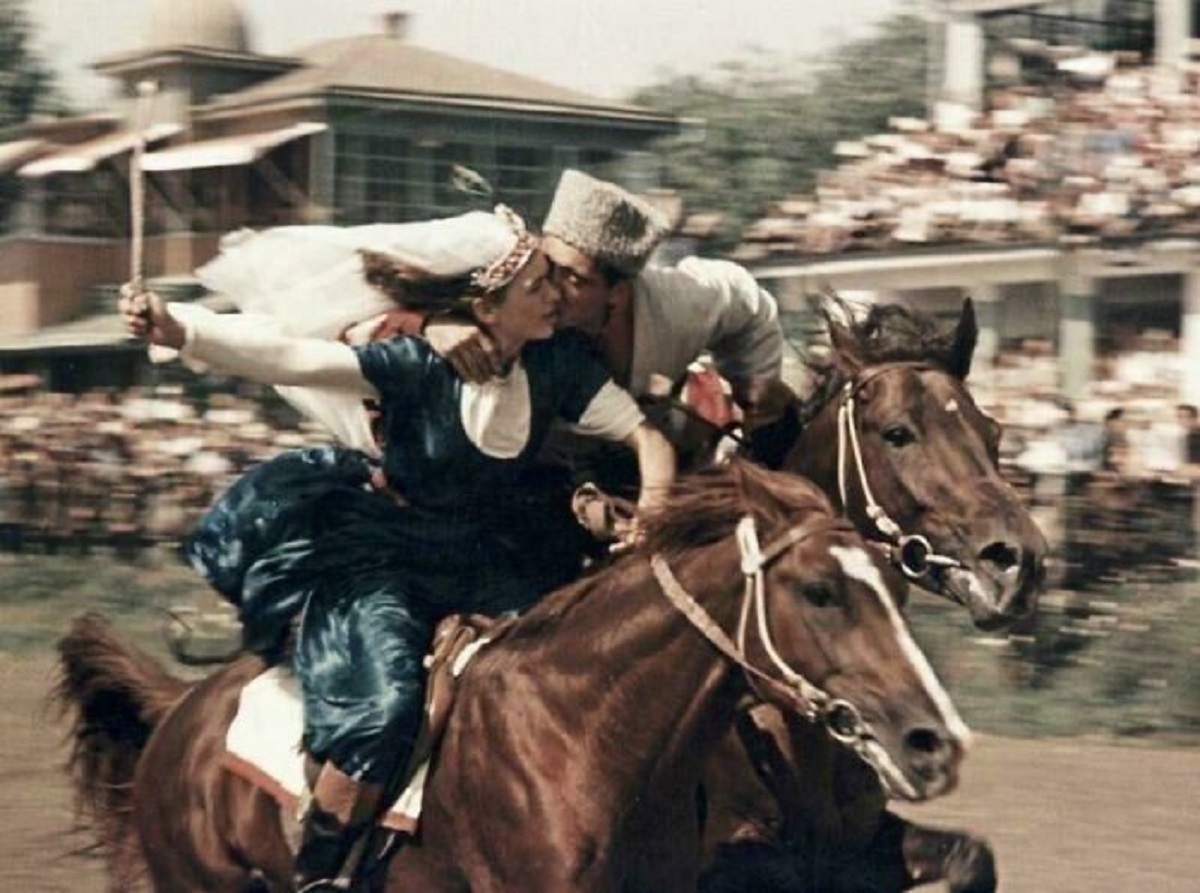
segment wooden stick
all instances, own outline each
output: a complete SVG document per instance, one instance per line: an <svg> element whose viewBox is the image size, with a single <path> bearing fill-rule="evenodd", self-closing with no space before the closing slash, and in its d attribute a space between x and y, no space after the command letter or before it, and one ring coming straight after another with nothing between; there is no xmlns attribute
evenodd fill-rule
<svg viewBox="0 0 1200 893"><path fill-rule="evenodd" d="M145 182L142 161L146 146L146 131L149 125L152 102L159 86L156 81L144 80L137 83L134 116L134 134L135 138L130 168L131 244L130 259L130 284L135 293L142 292L144 285Z"/></svg>

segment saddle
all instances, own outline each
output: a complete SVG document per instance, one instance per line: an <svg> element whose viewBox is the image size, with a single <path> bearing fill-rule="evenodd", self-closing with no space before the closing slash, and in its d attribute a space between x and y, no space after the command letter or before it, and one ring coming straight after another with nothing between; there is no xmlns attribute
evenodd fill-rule
<svg viewBox="0 0 1200 893"><path fill-rule="evenodd" d="M298 747L303 728L303 714L298 681L285 667L275 666L249 682L241 693L238 712L226 736L226 751L222 761L225 768L268 793L287 810L301 811L306 804L311 784L311 763ZM424 721L405 772L388 785L384 800L390 805L377 819L377 824L392 830L414 833L418 824L424 783L431 761L449 721L463 671L479 649L503 636L513 622L479 615L454 615L443 620L437 627L425 665L428 671Z"/></svg>

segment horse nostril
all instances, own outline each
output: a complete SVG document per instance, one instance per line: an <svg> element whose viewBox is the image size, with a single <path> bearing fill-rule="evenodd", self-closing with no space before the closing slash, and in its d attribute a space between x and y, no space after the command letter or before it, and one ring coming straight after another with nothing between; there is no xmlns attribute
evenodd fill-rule
<svg viewBox="0 0 1200 893"><path fill-rule="evenodd" d="M947 743L941 734L932 729L924 728L918 728L909 731L905 736L904 743L906 749L917 754L928 756L934 756L947 747Z"/></svg>
<svg viewBox="0 0 1200 893"><path fill-rule="evenodd" d="M1021 560L1021 550L1017 547L1004 542L993 542L980 551L979 558L983 561L994 565L999 571L1004 572L1018 566Z"/></svg>
<svg viewBox="0 0 1200 893"><path fill-rule="evenodd" d="M948 736L932 728L915 728L906 733L903 740L905 750L908 755L910 766L917 776L929 782L948 777L956 760L956 746Z"/></svg>

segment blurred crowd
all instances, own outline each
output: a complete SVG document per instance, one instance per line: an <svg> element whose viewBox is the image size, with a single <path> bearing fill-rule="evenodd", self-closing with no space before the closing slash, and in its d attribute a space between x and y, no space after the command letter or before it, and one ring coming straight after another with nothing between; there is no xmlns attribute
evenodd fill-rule
<svg viewBox="0 0 1200 893"><path fill-rule="evenodd" d="M216 495L247 468L286 449L327 439L319 429L300 421L271 397L222 393L199 396L170 385L153 388L68 394L36 390L0 398L0 552L105 552L126 561L172 553ZM1061 560L1055 584L1082 589L1152 563L1171 570L1195 558L1194 490L1200 478L1200 427L1194 407L1178 405L1169 379L1142 369L1177 356L1172 350L1124 354L1089 398L1072 404L1056 394L1057 369L1051 345L1032 341L1003 354L989 381L976 386L981 404L1005 424L1001 458L1009 478L1023 490Z"/></svg>
<svg viewBox="0 0 1200 893"><path fill-rule="evenodd" d="M839 167L821 174L814 194L778 201L768 215L747 227L733 258L749 262L778 254L879 250L924 244L1083 241L1160 233L1193 234L1200 232L1200 88L1193 73L1183 84L1145 67L1118 67L1102 80L999 90L989 97L989 110L979 115L948 106L933 120L893 118L890 132L838 144Z"/></svg>
<svg viewBox="0 0 1200 893"><path fill-rule="evenodd" d="M982 405L1005 425L1000 457L1009 478L1024 491L1061 564L1054 583L1069 589L1117 581L1133 570L1170 574L1196 566L1198 533L1196 492L1200 484L1200 427L1196 407L1178 402L1180 353L1174 339L1148 332L1121 350L1101 359L1098 379L1078 401L1067 400L1058 391L1059 365L1052 343L1033 339L1002 352L986 386L975 388Z"/></svg>
<svg viewBox="0 0 1200 893"><path fill-rule="evenodd" d="M246 468L284 449L303 444L313 431L280 425L269 405L249 397L220 394L190 400L176 387L149 390L97 391L78 395L37 390L0 397L0 551L81 552L104 550L124 559L134 559L153 549L173 550L218 493Z"/></svg>

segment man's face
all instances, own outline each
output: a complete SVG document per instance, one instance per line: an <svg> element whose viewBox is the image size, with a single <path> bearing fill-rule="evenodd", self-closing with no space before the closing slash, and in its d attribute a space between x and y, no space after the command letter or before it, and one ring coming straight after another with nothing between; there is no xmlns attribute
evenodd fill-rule
<svg viewBox="0 0 1200 893"><path fill-rule="evenodd" d="M541 248L554 265L555 281L562 293L558 326L562 328L574 328L592 336L598 335L606 323L610 312L611 286L591 258L555 236L543 236Z"/></svg>

